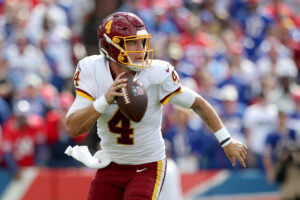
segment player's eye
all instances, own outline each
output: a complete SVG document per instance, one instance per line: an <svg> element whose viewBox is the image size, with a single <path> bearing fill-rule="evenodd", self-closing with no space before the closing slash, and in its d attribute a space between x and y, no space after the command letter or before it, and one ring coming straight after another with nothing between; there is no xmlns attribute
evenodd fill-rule
<svg viewBox="0 0 300 200"><path fill-rule="evenodd" d="M135 46L137 42L134 40L126 42L127 46Z"/></svg>

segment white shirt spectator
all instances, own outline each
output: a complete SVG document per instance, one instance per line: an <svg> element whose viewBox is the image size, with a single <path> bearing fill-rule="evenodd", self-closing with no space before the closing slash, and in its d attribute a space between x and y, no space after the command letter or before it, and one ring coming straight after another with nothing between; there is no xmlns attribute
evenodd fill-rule
<svg viewBox="0 0 300 200"><path fill-rule="evenodd" d="M257 63L259 72L261 77L270 76L282 76L297 77L298 71L295 63L291 57L291 55L288 49L283 45L278 42L271 40L270 44L266 43L266 45L268 49L267 54L259 59Z"/></svg>
<svg viewBox="0 0 300 200"><path fill-rule="evenodd" d="M10 67L10 70L13 74L12 78L16 80L13 81L17 84L14 85L19 89L23 87L24 78L27 74L34 73L40 75L43 79L44 80L49 80L51 75L51 72L47 64L47 62L42 51L36 47L30 44L26 44L24 48L23 53L20 52L19 48L16 44L12 44L14 45L9 46L6 51L7 55L8 63Z"/></svg>
<svg viewBox="0 0 300 200"><path fill-rule="evenodd" d="M31 41L35 43L35 44L39 44L39 43L43 36L44 33L43 26L46 13L53 20L53 24L55 28L60 26L67 27L68 25L67 16L63 9L54 4L47 5L43 3L40 3L32 10L30 19L29 20L27 27L27 34Z"/></svg>
<svg viewBox="0 0 300 200"><path fill-rule="evenodd" d="M46 54L52 58L55 62L58 75L63 78L68 78L72 77L74 69L72 61L72 50L70 41L71 37L71 31L68 26L67 15L64 10L53 3L47 5L42 2L33 9L27 28L27 34L33 43L40 45L43 40L44 44L44 50ZM47 20L47 29L44 28L46 18Z"/></svg>
<svg viewBox="0 0 300 200"><path fill-rule="evenodd" d="M259 155L262 155L263 153L265 142L266 136L274 129L277 118L277 110L276 106L269 104L265 105L259 104L256 104L249 106L246 110L244 119L245 127L249 129L251 131L250 132L248 140L248 146L251 151Z"/></svg>
<svg viewBox="0 0 300 200"><path fill-rule="evenodd" d="M72 30L73 30L75 35L79 36L82 34L82 30L84 25L84 20L89 13L93 11L95 4L96 3L92 0L59 0L59 3L70 10L70 15L72 26Z"/></svg>

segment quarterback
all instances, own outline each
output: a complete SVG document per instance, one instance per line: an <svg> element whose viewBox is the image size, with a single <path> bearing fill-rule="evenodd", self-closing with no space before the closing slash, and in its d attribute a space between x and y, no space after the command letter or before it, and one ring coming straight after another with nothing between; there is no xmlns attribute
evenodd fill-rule
<svg viewBox="0 0 300 200"><path fill-rule="evenodd" d="M90 200L108 199L119 200L143 200L158 199L163 183L166 169L165 148L161 133L162 107L168 102L185 108L192 109L201 117L214 133L231 162L234 166L237 159L244 168L247 147L231 137L217 114L210 104L199 95L187 88L181 86L179 78L173 67L167 62L159 60L153 60L153 51L150 47L151 36L142 20L134 14L125 12L118 12L110 15L103 20L98 29L99 46L101 54L87 57L79 61L74 77L74 82L76 93L76 98L67 115L67 131L72 138L85 133L97 122L97 133L101 140L101 151L110 161L107 165L98 169L94 179L91 183L88 198ZM130 73L140 80L147 91L148 97L148 103L146 113L140 122L134 122L123 116L115 102L115 98L123 95L119 90L126 86L126 79L121 77L125 73Z"/></svg>

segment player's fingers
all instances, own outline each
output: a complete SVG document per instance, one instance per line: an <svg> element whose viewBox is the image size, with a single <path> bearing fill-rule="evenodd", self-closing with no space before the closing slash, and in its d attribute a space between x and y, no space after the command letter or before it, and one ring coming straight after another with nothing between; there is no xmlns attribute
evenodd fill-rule
<svg viewBox="0 0 300 200"><path fill-rule="evenodd" d="M243 152L246 157L247 155L247 151L243 149Z"/></svg>
<svg viewBox="0 0 300 200"><path fill-rule="evenodd" d="M234 156L230 156L229 158L232 164L233 167L234 165L235 167L236 163Z"/></svg>
<svg viewBox="0 0 300 200"><path fill-rule="evenodd" d="M246 158L246 154L242 151L241 150L240 155L244 161Z"/></svg>
<svg viewBox="0 0 300 200"><path fill-rule="evenodd" d="M124 83L122 84L117 85L112 89L115 91L120 90L118 89L125 88L126 87L126 83Z"/></svg>
<svg viewBox="0 0 300 200"><path fill-rule="evenodd" d="M118 84L122 83L127 82L127 78L122 78L120 79L119 79L115 82Z"/></svg>
<svg viewBox="0 0 300 200"><path fill-rule="evenodd" d="M121 77L126 73L124 72L123 72L118 75L117 76L113 82L112 85L112 87L120 83L121 81L122 83L121 79L122 81Z"/></svg>
<svg viewBox="0 0 300 200"><path fill-rule="evenodd" d="M115 80L119 80L125 73L126 72L123 72L118 75L117 76L115 79Z"/></svg>
<svg viewBox="0 0 300 200"><path fill-rule="evenodd" d="M243 158L239 155L236 156L236 157L240 163L242 167L246 167L246 165Z"/></svg>
<svg viewBox="0 0 300 200"><path fill-rule="evenodd" d="M123 96L123 93L121 92L112 92L111 94L114 96Z"/></svg>
<svg viewBox="0 0 300 200"><path fill-rule="evenodd" d="M116 87L114 86L127 82L127 79L126 78L122 78L122 79L115 80L112 84L112 87Z"/></svg>
<svg viewBox="0 0 300 200"><path fill-rule="evenodd" d="M247 156L247 151L248 147L244 145L242 145L242 149L244 154Z"/></svg>

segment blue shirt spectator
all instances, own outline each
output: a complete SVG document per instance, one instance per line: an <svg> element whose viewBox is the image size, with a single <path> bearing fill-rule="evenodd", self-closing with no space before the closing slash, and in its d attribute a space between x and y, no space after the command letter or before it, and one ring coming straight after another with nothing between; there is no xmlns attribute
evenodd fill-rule
<svg viewBox="0 0 300 200"><path fill-rule="evenodd" d="M4 121L10 116L11 112L9 106L6 101L4 101L0 96L0 125L3 125Z"/></svg>
<svg viewBox="0 0 300 200"><path fill-rule="evenodd" d="M248 11L247 9L247 14L243 16L239 19L241 23L241 26L244 32L244 39L243 43L244 49L248 58L254 61L256 61L260 56L260 46L264 40L267 32L272 22L270 18L269 18L265 15L258 9L258 5L257 1L249 0L248 0L247 5Z"/></svg>

